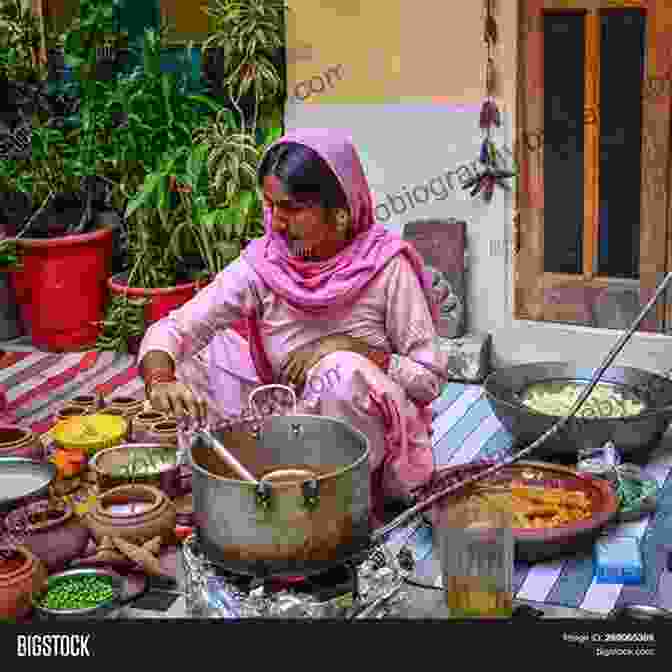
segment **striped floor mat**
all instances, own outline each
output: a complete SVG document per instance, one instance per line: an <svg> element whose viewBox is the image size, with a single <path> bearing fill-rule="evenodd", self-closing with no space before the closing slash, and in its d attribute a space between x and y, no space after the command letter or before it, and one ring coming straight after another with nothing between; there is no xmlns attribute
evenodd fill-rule
<svg viewBox="0 0 672 672"><path fill-rule="evenodd" d="M100 390L104 396L119 395L140 398L144 396L143 384L137 373L134 357L110 352L91 352L57 354L40 352L14 343L2 345L6 353L0 360L0 385L5 389L9 412L15 416L19 424L41 434L47 431L53 426L55 414L75 396Z"/></svg>
<svg viewBox="0 0 672 672"><path fill-rule="evenodd" d="M640 522L620 525L611 534L638 536L641 541L646 568L646 582L641 586L602 585L594 583L592 557L576 557L528 566L520 564L516 567L515 586L517 597L604 613L625 602L651 603L672 610L672 572L665 571L666 558L663 547L672 545L672 441L668 434L647 470L659 480L662 490L656 513ZM52 427L55 413L75 396L98 390L106 396L121 395L142 398L144 390L132 357L118 353L98 352L55 354L34 351L28 344L16 341L2 346L6 353L0 360L0 384L6 391L10 409L20 424L42 434ZM479 385L449 384L434 405L434 447L437 466L466 463L478 457L492 457L508 450L511 445L511 437L493 415ZM409 528L399 530L390 541L394 544L409 538L421 562L437 564L431 554L431 530L422 526L414 532Z"/></svg>

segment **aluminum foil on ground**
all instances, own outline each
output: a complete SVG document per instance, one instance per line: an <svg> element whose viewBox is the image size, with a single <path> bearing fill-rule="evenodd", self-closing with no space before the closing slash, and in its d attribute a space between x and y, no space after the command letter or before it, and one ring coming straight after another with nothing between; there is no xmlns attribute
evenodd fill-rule
<svg viewBox="0 0 672 672"><path fill-rule="evenodd" d="M218 573L217 568L199 551L197 540L193 536L184 541L182 548L185 582L185 593L187 613L193 618L211 618L234 619L242 618L315 619L350 619L370 603L382 597L402 581L402 575L390 552L383 553L387 563L382 566L380 550L376 554L376 559L363 562L358 567L359 596L355 599L350 592L322 602L313 595L287 590L271 593L261 586L248 592L242 591L232 582ZM380 618L399 617L403 615L407 598L407 594L403 587L398 593L375 609L370 618Z"/></svg>

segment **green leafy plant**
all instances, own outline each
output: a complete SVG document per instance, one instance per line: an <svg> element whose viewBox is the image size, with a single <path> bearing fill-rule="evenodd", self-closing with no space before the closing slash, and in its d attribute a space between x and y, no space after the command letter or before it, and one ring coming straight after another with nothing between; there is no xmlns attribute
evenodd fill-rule
<svg viewBox="0 0 672 672"><path fill-rule="evenodd" d="M0 239L0 271L17 270L21 267L20 254L15 240L6 240Z"/></svg>
<svg viewBox="0 0 672 672"><path fill-rule="evenodd" d="M213 33L203 45L204 52L211 48L221 48L223 56L223 85L229 92L231 100L244 125L244 116L239 106L241 99L248 93L252 93L254 101L251 130L254 134L263 103L274 107L285 92L284 82L273 60L278 51L284 47L284 12L291 9L281 0L215 0L214 7L202 6L201 10L213 18Z"/></svg>
<svg viewBox="0 0 672 672"><path fill-rule="evenodd" d="M36 81L43 78L46 74L46 66L39 61L38 54L43 41L42 31L39 19L34 15L30 8L24 6L21 0L0 0L0 76L12 81Z"/></svg>
<svg viewBox="0 0 672 672"><path fill-rule="evenodd" d="M144 315L144 307L147 303L147 299L132 299L125 295L113 296L107 308L105 319L101 324L102 330L97 340L96 348L100 350L109 350L129 353L129 343L136 339L140 339L144 333L146 327Z"/></svg>

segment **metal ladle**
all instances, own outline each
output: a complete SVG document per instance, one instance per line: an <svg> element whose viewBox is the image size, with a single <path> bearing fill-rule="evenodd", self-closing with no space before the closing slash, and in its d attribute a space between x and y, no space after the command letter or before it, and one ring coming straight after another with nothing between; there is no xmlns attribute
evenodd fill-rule
<svg viewBox="0 0 672 672"><path fill-rule="evenodd" d="M217 455L227 464L241 480L249 483L258 484L259 482L231 453L219 440L211 431L207 426L195 428L195 432L208 441Z"/></svg>

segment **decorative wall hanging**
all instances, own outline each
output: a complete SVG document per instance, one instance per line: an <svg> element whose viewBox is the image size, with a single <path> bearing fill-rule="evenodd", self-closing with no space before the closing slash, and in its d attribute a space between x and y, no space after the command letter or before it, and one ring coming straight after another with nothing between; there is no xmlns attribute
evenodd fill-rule
<svg viewBox="0 0 672 672"><path fill-rule="evenodd" d="M498 28L494 16L495 0L485 0L485 16L484 39L487 49L487 58L485 74L485 100L481 108L479 125L485 136L482 143L478 161L485 167L482 171L464 183L463 189L470 189L470 196L475 197L482 193L483 200L487 203L491 202L496 185L508 191L512 190L509 185L504 181L515 177L517 173L510 170L504 165L501 154L496 148L491 136L492 128L501 126L501 115L494 99L497 86L497 76L493 56L493 52L498 40Z"/></svg>

